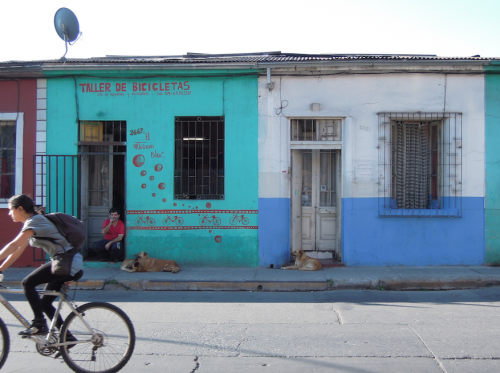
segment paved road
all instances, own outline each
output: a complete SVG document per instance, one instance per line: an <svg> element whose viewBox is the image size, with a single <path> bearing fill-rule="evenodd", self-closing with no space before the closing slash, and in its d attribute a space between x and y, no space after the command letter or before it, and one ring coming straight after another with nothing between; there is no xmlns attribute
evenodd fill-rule
<svg viewBox="0 0 500 373"><path fill-rule="evenodd" d="M185 292L81 291L77 293L78 303L107 300L121 307L133 320L138 338L134 356L122 372L229 373L263 372L268 373L301 372L346 372L350 373L395 372L444 372L451 373L474 372L500 372L500 287L474 290L429 292L347 291L295 293L231 292ZM16 334L21 328L7 310L1 309L0 315L8 324L11 334L12 350L3 371L24 373L46 371L57 373L70 371L63 362L37 355L31 342L17 338ZM14 306L24 313L29 308L20 296L9 296Z"/></svg>

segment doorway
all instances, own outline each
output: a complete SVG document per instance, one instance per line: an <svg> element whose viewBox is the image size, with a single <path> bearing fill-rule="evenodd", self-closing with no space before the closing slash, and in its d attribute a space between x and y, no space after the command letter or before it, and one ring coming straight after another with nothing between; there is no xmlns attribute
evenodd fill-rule
<svg viewBox="0 0 500 373"><path fill-rule="evenodd" d="M98 260L98 255L90 249L95 241L103 240L102 229L103 222L109 218L109 209L113 207L119 210L121 220L125 223L125 198L126 194L125 181L126 128L126 121L116 121L92 122L80 122L80 132L79 153L81 157L81 217L87 228L87 245L81 250L86 261Z"/></svg>
<svg viewBox="0 0 500 373"><path fill-rule="evenodd" d="M341 183L340 172L341 163L340 156L341 151L337 149L304 149L294 150L293 165L293 175L295 195L300 195L300 198L292 198L292 204L298 204L292 210L299 219L292 220L292 236L298 238L292 244L292 249L301 248L309 255L321 259L330 259L341 260L340 227L340 214L341 196L339 192Z"/></svg>
<svg viewBox="0 0 500 373"><path fill-rule="evenodd" d="M87 225L87 247L82 250L85 259L90 260L97 259L96 255L89 250L94 242L101 240L103 236L101 232L103 222L109 218L109 209L113 207L117 208L120 213L122 222L124 218L125 175L124 170L125 156L120 154L112 154L112 148L108 154L82 154L82 221Z"/></svg>

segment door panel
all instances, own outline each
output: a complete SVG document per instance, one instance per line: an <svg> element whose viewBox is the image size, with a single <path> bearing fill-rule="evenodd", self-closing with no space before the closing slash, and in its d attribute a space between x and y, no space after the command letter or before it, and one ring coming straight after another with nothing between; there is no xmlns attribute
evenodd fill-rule
<svg viewBox="0 0 500 373"><path fill-rule="evenodd" d="M82 155L82 180L84 187L82 191L82 210L84 210L83 219L87 226L88 242L87 248L83 250L84 258L88 253L88 249L95 242L104 239L101 230L103 222L109 217L109 210L112 206L113 174L113 155L94 154Z"/></svg>
<svg viewBox="0 0 500 373"><path fill-rule="evenodd" d="M337 163L338 151L334 150L303 150L303 167L302 204L302 249L309 251L334 251L337 247L337 187L338 183L337 168Z"/></svg>
<svg viewBox="0 0 500 373"><path fill-rule="evenodd" d="M310 213L305 213L303 207L302 218L302 250L314 250L315 232L313 219L315 215Z"/></svg>

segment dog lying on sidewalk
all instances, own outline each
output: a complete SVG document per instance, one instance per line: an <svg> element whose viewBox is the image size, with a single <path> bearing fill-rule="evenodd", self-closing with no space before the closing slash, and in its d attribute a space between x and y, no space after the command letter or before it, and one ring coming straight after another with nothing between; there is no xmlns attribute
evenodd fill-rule
<svg viewBox="0 0 500 373"><path fill-rule="evenodd" d="M150 258L146 252L141 252L135 255L137 259L130 259L126 260L121 264L120 269L131 273L134 272L167 272L178 273L180 270L180 266L175 261L171 260L165 260Z"/></svg>
<svg viewBox="0 0 500 373"><path fill-rule="evenodd" d="M312 258L306 255L302 249L298 249L293 251L292 255L295 256L295 266L289 266L280 268L286 270L291 270L296 269L304 271L314 271L318 270L322 268L321 262L317 259Z"/></svg>

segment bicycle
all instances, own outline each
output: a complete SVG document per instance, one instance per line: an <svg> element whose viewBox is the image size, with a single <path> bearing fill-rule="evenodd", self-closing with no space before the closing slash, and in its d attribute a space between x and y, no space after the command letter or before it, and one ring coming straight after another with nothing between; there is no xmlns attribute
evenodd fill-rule
<svg viewBox="0 0 500 373"><path fill-rule="evenodd" d="M136 226L142 226L143 222L144 223L148 225L153 226L155 225L155 219L151 217L147 216L146 216L145 220L142 216L139 216L135 221Z"/></svg>
<svg viewBox="0 0 500 373"><path fill-rule="evenodd" d="M67 296L70 287L66 283L60 292L41 290L37 290L40 295L51 295L60 297L56 312L50 325L49 332L46 336L39 335L22 337L36 343L37 352L44 356L48 357L55 354L54 358L62 357L66 364L76 373L87 373L92 372L113 373L117 372L125 366L131 357L135 346L135 331L132 323L128 316L119 308L111 304L103 302L90 302L77 307L73 300ZM1 293L16 294L25 294L22 289L11 289L0 286L0 301L26 329L31 325L1 294ZM0 370L4 364L8 355L10 346L9 333L4 322L0 317ZM64 321L60 331L54 325L64 304L68 305L71 311ZM77 339L68 342L67 337L72 335ZM3 275L0 275L0 284L3 280ZM81 275L73 280L80 279Z"/></svg>
<svg viewBox="0 0 500 373"><path fill-rule="evenodd" d="M178 216L174 216L173 220L172 218L169 214L167 217L162 220L163 225L170 225L170 222L174 222L179 226L183 224L184 223L184 219L182 217Z"/></svg>
<svg viewBox="0 0 500 373"><path fill-rule="evenodd" d="M240 222L244 225L248 225L249 223L249 219L243 215L239 216L237 214L233 214L234 216L229 219L229 222L231 225L235 225Z"/></svg>
<svg viewBox="0 0 500 373"><path fill-rule="evenodd" d="M211 223L214 225L220 225L222 220L214 215L212 217L208 217L208 215L205 215L200 218L200 225L205 226L210 224Z"/></svg>

